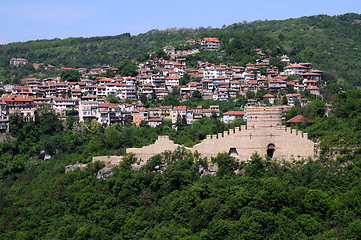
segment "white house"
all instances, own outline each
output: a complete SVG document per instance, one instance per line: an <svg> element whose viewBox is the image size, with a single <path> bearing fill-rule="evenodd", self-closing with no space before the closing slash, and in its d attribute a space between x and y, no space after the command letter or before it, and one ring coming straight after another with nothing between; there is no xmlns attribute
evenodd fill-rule
<svg viewBox="0 0 361 240"><path fill-rule="evenodd" d="M236 119L244 119L244 111L229 111L223 114L223 116L222 121L227 124L234 121Z"/></svg>

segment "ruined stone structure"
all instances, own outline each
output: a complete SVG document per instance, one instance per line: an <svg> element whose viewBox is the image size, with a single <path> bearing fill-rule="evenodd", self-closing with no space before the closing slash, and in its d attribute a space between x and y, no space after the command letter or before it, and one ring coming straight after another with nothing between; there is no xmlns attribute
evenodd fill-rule
<svg viewBox="0 0 361 240"><path fill-rule="evenodd" d="M206 139L192 148L187 148L192 151L198 151L202 157L214 157L222 152L226 152L238 159L244 161L249 160L251 155L256 152L262 156L267 155L275 159L289 161L293 159L297 159L310 157L314 157L315 153L315 143L308 139L307 134L300 131L292 130L282 126L282 109L278 107L249 107L247 110L247 127L242 125L241 129L237 128L215 135L208 135ZM169 150L174 151L179 145L175 144L166 136L160 136L154 144L141 148L133 148L127 149L127 153L133 152L138 159L147 160L154 155Z"/></svg>
<svg viewBox="0 0 361 240"><path fill-rule="evenodd" d="M128 153L134 153L138 159L147 160L151 157L157 154L161 153L165 151L173 151L177 149L180 145L174 143L173 141L169 140L169 136L159 136L155 143L148 146L145 146L141 148L129 148L125 151Z"/></svg>

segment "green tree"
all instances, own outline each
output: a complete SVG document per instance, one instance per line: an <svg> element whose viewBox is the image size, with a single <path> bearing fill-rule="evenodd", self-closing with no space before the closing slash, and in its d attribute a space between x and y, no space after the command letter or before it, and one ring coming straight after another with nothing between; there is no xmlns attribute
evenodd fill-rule
<svg viewBox="0 0 361 240"><path fill-rule="evenodd" d="M234 171L238 168L239 165L235 159L235 158L229 155L227 154L229 153L219 153L216 158L212 159L213 162L218 164L218 167L217 176L234 175Z"/></svg>
<svg viewBox="0 0 361 240"><path fill-rule="evenodd" d="M184 85L188 84L191 80L191 76L187 73L186 73L181 77L180 77L179 81L179 85Z"/></svg>
<svg viewBox="0 0 361 240"><path fill-rule="evenodd" d="M256 153L251 156L251 161L247 164L245 168L246 170L246 174L249 176L256 177L260 177L264 174L265 170L265 163L263 159Z"/></svg>
<svg viewBox="0 0 361 240"><path fill-rule="evenodd" d="M255 97L255 92L253 91L247 91L246 93L247 99L254 99Z"/></svg>
<svg viewBox="0 0 361 240"><path fill-rule="evenodd" d="M120 61L117 66L119 74L122 76L131 76L133 77L137 75L138 73L138 68L136 64L130 60L128 59L123 59L125 60Z"/></svg>
<svg viewBox="0 0 361 240"><path fill-rule="evenodd" d="M181 114L177 114L177 119L175 125L178 131L179 130L183 130L186 125L187 127L186 116L184 115L182 116Z"/></svg>
<svg viewBox="0 0 361 240"><path fill-rule="evenodd" d="M142 93L141 92L140 98L141 102L143 105L147 105L148 103L148 98L146 94Z"/></svg>
<svg viewBox="0 0 361 240"><path fill-rule="evenodd" d="M256 98L261 99L262 99L263 96L267 94L267 93L262 86L257 92L255 96Z"/></svg>
<svg viewBox="0 0 361 240"><path fill-rule="evenodd" d="M322 100L317 100L319 99L315 100L311 103L307 105L305 111L305 115L308 117L321 117L325 116L326 110L327 108L325 104Z"/></svg>
<svg viewBox="0 0 361 240"><path fill-rule="evenodd" d="M199 91L197 90L192 93L192 98L193 98L198 101L201 100L202 100L202 93Z"/></svg>
<svg viewBox="0 0 361 240"><path fill-rule="evenodd" d="M21 130L25 124L21 115L19 112L15 112L15 113L9 115L9 129L12 136L18 137L21 132Z"/></svg>
<svg viewBox="0 0 361 240"><path fill-rule="evenodd" d="M112 94L109 94L109 96L108 94L106 98L109 102L114 103L119 103L119 98Z"/></svg>
<svg viewBox="0 0 361 240"><path fill-rule="evenodd" d="M81 78L81 73L79 71L71 69L65 69L67 70L62 70L60 74L61 80L64 81L75 82L79 82Z"/></svg>
<svg viewBox="0 0 361 240"><path fill-rule="evenodd" d="M178 106L180 104L180 100L179 102L177 95L176 97L173 93L166 95L165 97L163 101L162 100L162 105L165 106Z"/></svg>
<svg viewBox="0 0 361 240"><path fill-rule="evenodd" d="M106 72L101 74L101 77L113 78L115 75L116 74L114 70L108 69L107 68Z"/></svg>

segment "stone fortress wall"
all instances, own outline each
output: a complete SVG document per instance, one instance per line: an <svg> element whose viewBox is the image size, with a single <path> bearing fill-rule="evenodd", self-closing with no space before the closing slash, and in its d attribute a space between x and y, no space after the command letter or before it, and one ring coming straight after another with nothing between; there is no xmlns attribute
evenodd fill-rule
<svg viewBox="0 0 361 240"><path fill-rule="evenodd" d="M291 161L293 159L297 159L311 157L315 157L315 143L308 139L307 133L305 133L282 126L282 109L278 107L247 107L247 127L243 126L215 135L208 135L206 139L192 148L186 148L193 152L198 151L202 157L215 157L222 152L226 152L238 159L242 161L246 161L250 159L251 155L256 152L262 156L268 155L275 159ZM169 139L168 136L160 136L154 144L140 148L133 148L127 149L127 153L134 153L138 159L147 160L152 156L167 150L173 151L179 146Z"/></svg>
<svg viewBox="0 0 361 240"><path fill-rule="evenodd" d="M138 159L147 160L151 157L157 154L161 153L165 151L173 151L177 149L177 147L182 146L177 144L176 144L171 140L170 140L168 136L159 136L155 143L141 148L130 148L126 149L127 154L128 153L134 153Z"/></svg>

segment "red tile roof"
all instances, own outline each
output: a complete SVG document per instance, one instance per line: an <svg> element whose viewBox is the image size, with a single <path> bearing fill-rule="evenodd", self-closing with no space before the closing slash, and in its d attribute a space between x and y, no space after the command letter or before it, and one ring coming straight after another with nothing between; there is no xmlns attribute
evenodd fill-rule
<svg viewBox="0 0 361 240"><path fill-rule="evenodd" d="M244 116L244 111L229 111L223 114L224 115L229 115L240 116Z"/></svg>
<svg viewBox="0 0 361 240"><path fill-rule="evenodd" d="M307 68L303 66L298 64L293 64L291 65L290 65L286 67L285 68L285 69L298 68Z"/></svg>
<svg viewBox="0 0 361 240"><path fill-rule="evenodd" d="M267 94L262 97L264 98L273 98L275 97L271 94Z"/></svg>
<svg viewBox="0 0 361 240"><path fill-rule="evenodd" d="M320 89L316 86L312 86L307 89L311 90L318 90Z"/></svg>
<svg viewBox="0 0 361 240"><path fill-rule="evenodd" d="M28 97L24 95L4 95L2 98L3 101L8 102L13 102L17 101L22 102L26 101L27 102L32 102L33 100L33 99Z"/></svg>
<svg viewBox="0 0 361 240"><path fill-rule="evenodd" d="M218 38L213 38L215 37L211 38L209 37L207 38L203 38L204 41L210 42L214 42L219 43L220 42Z"/></svg>
<svg viewBox="0 0 361 240"><path fill-rule="evenodd" d="M294 117L287 121L285 122L288 123L301 123L306 122L310 123L315 121L310 120L306 117L305 117L302 115L298 115Z"/></svg>
<svg viewBox="0 0 361 240"><path fill-rule="evenodd" d="M188 108L185 106L178 106L176 107L172 110L177 110L175 111L181 110L185 110Z"/></svg>

